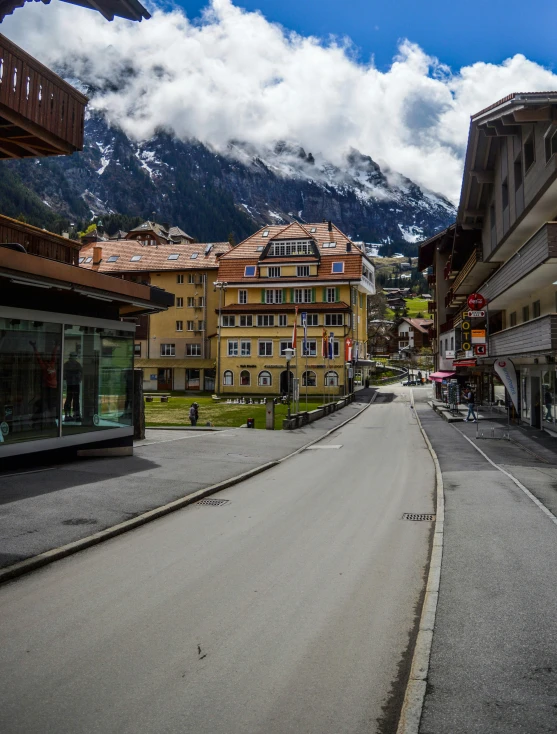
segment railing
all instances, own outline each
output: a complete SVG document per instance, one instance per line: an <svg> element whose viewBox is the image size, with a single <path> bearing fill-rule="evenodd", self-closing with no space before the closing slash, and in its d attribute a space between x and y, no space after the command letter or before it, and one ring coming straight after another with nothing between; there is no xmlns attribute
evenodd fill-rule
<svg viewBox="0 0 557 734"><path fill-rule="evenodd" d="M434 286L436 283L436 275L434 274L428 274L427 277L427 282L429 286Z"/></svg>
<svg viewBox="0 0 557 734"><path fill-rule="evenodd" d="M25 127L25 123L30 123L37 129L28 129L35 135L41 136L36 130L45 131L66 143L71 152L83 149L84 115L87 98L31 56L0 34L0 114L13 124Z"/></svg>
<svg viewBox="0 0 557 734"><path fill-rule="evenodd" d="M428 313L435 313L437 309L437 305L435 301L429 301L428 304Z"/></svg>
<svg viewBox="0 0 557 734"><path fill-rule="evenodd" d="M18 243L24 246L28 253L60 262L74 265L78 265L79 253L81 245L77 242L18 221L0 214L0 243Z"/></svg>
<svg viewBox="0 0 557 734"><path fill-rule="evenodd" d="M456 291L475 266L480 260L480 254L478 250L474 250L471 256L460 270L456 278L453 283L452 288L453 291Z"/></svg>

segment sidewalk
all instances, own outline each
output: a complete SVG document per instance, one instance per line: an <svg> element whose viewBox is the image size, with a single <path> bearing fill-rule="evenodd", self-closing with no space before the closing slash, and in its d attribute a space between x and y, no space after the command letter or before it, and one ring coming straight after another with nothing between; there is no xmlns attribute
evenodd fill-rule
<svg viewBox="0 0 557 734"><path fill-rule="evenodd" d="M445 527L441 582L426 694L420 728L420 734L534 734L557 731L557 596L555 590L557 562L557 526L520 487L478 453L474 446L518 480L551 511L557 514L557 454L522 430L516 433L519 443L489 439L476 439L476 425L464 423L450 426L426 405L416 405L423 426L439 458L445 489ZM535 457L531 447L539 449L547 453Z"/></svg>
<svg viewBox="0 0 557 734"><path fill-rule="evenodd" d="M0 475L0 568L88 536L195 492L285 457L360 412L369 402L375 390L358 391L355 402L316 422L295 431L270 431L235 428L212 432L206 431L147 429L145 440L137 442L133 456L117 458L89 458L31 470L11 471Z"/></svg>

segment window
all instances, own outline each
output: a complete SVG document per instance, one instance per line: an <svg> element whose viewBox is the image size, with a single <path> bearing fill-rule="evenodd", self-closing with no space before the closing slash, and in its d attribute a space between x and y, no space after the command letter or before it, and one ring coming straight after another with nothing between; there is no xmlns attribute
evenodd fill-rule
<svg viewBox="0 0 557 734"><path fill-rule="evenodd" d="M79 260L79 264L83 263L85 261L85 257L80 257Z"/></svg>
<svg viewBox="0 0 557 734"><path fill-rule="evenodd" d="M286 348L292 349L293 347L292 341L281 341L280 344L280 356L284 357L285 353Z"/></svg>
<svg viewBox="0 0 557 734"><path fill-rule="evenodd" d="M240 373L240 385L243 386L249 386L251 382L250 372L246 370L242 370Z"/></svg>
<svg viewBox="0 0 557 734"><path fill-rule="evenodd" d="M296 288L298 289L294 289L294 303L310 303L314 302L313 295L313 288L304 288L300 289Z"/></svg>
<svg viewBox="0 0 557 734"><path fill-rule="evenodd" d="M317 356L317 341L314 339L309 339L305 341L305 346L302 339L302 356Z"/></svg>
<svg viewBox="0 0 557 734"><path fill-rule="evenodd" d="M252 327L253 325L253 316L251 315L241 315L239 318L239 322L241 327Z"/></svg>
<svg viewBox="0 0 557 734"><path fill-rule="evenodd" d="M257 315L257 327L270 327L274 326L274 315L270 315L264 314L266 315Z"/></svg>
<svg viewBox="0 0 557 734"><path fill-rule="evenodd" d="M278 326L281 327L286 327L288 324L288 318L286 314L282 314L278 315Z"/></svg>
<svg viewBox="0 0 557 734"><path fill-rule="evenodd" d="M140 255L135 255L131 257L130 261L132 262L136 262L140 261L142 256ZM90 260L89 257L86 261L87 262L91 261ZM180 282L184 282L182 281L177 281Z"/></svg>
<svg viewBox="0 0 557 734"><path fill-rule="evenodd" d="M186 345L186 353L185 351L187 357L201 357L201 344L197 343L191 343Z"/></svg>
<svg viewBox="0 0 557 734"><path fill-rule="evenodd" d="M523 322L526 322L530 320L530 310L529 306L524 306L522 309L522 318Z"/></svg>
<svg viewBox="0 0 557 734"><path fill-rule="evenodd" d="M333 313L329 314L325 314L325 326L342 326L344 323L344 319L343 314L338 314Z"/></svg>
<svg viewBox="0 0 557 734"><path fill-rule="evenodd" d="M249 266L245 266L244 277L255 277L256 267L257 266L251 265Z"/></svg>
<svg viewBox="0 0 557 734"><path fill-rule="evenodd" d="M193 273L188 273L188 284L194 284L195 282L195 277ZM180 282L183 282L183 277L182 275L182 281Z"/></svg>
<svg viewBox="0 0 557 734"><path fill-rule="evenodd" d="M272 304L274 303L279 304L283 302L283 293L282 289L268 289L264 291L264 302L268 304Z"/></svg>
<svg viewBox="0 0 557 734"><path fill-rule="evenodd" d="M194 329L194 321L192 320L188 320L187 323L187 330L189 331L193 331Z"/></svg>
<svg viewBox="0 0 557 734"><path fill-rule="evenodd" d="M239 356L239 342L236 340L228 340L228 348L227 353L229 357L235 357Z"/></svg>
<svg viewBox="0 0 557 734"><path fill-rule="evenodd" d="M225 327L234 327L235 325L235 316L233 315L223 315L222 318L222 326Z"/></svg>
<svg viewBox="0 0 557 734"><path fill-rule="evenodd" d="M204 331L205 329L205 321L203 320L199 320L198 323L198 330L200 331Z"/></svg>
<svg viewBox="0 0 557 734"><path fill-rule="evenodd" d="M248 300L247 299L247 290L238 290L238 303L241 304L247 304Z"/></svg>
<svg viewBox="0 0 557 734"><path fill-rule="evenodd" d="M205 305L205 298L204 296L200 296L198 299L198 307L203 308Z"/></svg>
<svg viewBox="0 0 557 734"><path fill-rule="evenodd" d="M110 256L107 260L107 262L116 262L119 258L119 256L117 255L112 255L114 256Z"/></svg>
<svg viewBox="0 0 557 734"><path fill-rule="evenodd" d="M272 385L272 380L271 373L267 371L260 371L258 378L258 385L261 386L268 387Z"/></svg>
<svg viewBox="0 0 557 734"><path fill-rule="evenodd" d="M316 373L312 371L305 371L302 376L302 386L306 387L317 387Z"/></svg>
<svg viewBox="0 0 557 734"><path fill-rule="evenodd" d="M307 316L307 326L318 326L319 324L319 315L316 313L308 313Z"/></svg>
<svg viewBox="0 0 557 734"><path fill-rule="evenodd" d="M258 345L258 352L259 356L272 356L273 352L273 341L260 341Z"/></svg>
<svg viewBox="0 0 557 734"><path fill-rule="evenodd" d="M176 280L177 284L183 284L184 282L184 276L183 274L179 274L176 276ZM132 262L133 260L135 258L132 258Z"/></svg>
<svg viewBox="0 0 557 734"><path fill-rule="evenodd" d="M195 301L194 297L187 297L187 306L190 307L194 307L195 305Z"/></svg>
<svg viewBox="0 0 557 734"><path fill-rule="evenodd" d="M297 277L310 277L310 267L309 265L307 265L302 266L297 266Z"/></svg>
<svg viewBox="0 0 557 734"><path fill-rule="evenodd" d="M262 252L264 250L264 246L258 246L256 249L257 252Z"/></svg>
<svg viewBox="0 0 557 734"><path fill-rule="evenodd" d="M323 249L332 248L336 248L336 242L327 242L323 243Z"/></svg>
<svg viewBox="0 0 557 734"><path fill-rule="evenodd" d="M313 253L312 247L310 242L298 242L295 241L291 242L284 242L272 244L268 253L273 256L280 256L301 255Z"/></svg>
<svg viewBox="0 0 557 734"><path fill-rule="evenodd" d="M524 163L524 168L526 174L535 161L534 131L525 140L523 147Z"/></svg>
<svg viewBox="0 0 557 734"><path fill-rule="evenodd" d="M325 289L325 302L332 303L337 301L337 289L333 287L329 287Z"/></svg>
<svg viewBox="0 0 557 734"><path fill-rule="evenodd" d="M280 278L281 276L281 268L279 267L269 267L268 270L268 277L271 278Z"/></svg>
<svg viewBox="0 0 557 734"><path fill-rule="evenodd" d="M334 371L330 371L325 374L325 386L330 387L334 387L338 386L338 373Z"/></svg>
<svg viewBox="0 0 557 734"><path fill-rule="evenodd" d="M161 356L175 356L175 344L173 344L161 343L160 348L160 352Z"/></svg>
<svg viewBox="0 0 557 734"><path fill-rule="evenodd" d="M190 259L197 259L199 254L198 252L195 252L190 255Z"/></svg>
<svg viewBox="0 0 557 734"><path fill-rule="evenodd" d="M515 193L520 188L523 182L522 167L522 162L520 156L514 161L514 183Z"/></svg>
<svg viewBox="0 0 557 734"><path fill-rule="evenodd" d="M183 331L183 321L181 320L177 320L176 323L176 331Z"/></svg>
<svg viewBox="0 0 557 734"><path fill-rule="evenodd" d="M176 300L176 308L183 308L183 305L184 301L183 297L177 297Z"/></svg>
<svg viewBox="0 0 557 734"><path fill-rule="evenodd" d="M359 294L359 305L360 309L363 309L364 305L364 298L363 294Z"/></svg>
<svg viewBox="0 0 557 734"><path fill-rule="evenodd" d="M232 386L233 384L233 372L230 370L226 370L223 374L223 386Z"/></svg>
<svg viewBox="0 0 557 734"><path fill-rule="evenodd" d="M540 300L533 302L532 306L533 312L533 318L536 318L540 316L541 310L541 305Z"/></svg>
<svg viewBox="0 0 557 734"><path fill-rule="evenodd" d="M141 343L135 343L134 346L134 356L140 357L141 355Z"/></svg>
<svg viewBox="0 0 557 734"><path fill-rule="evenodd" d="M454 351L454 336L451 336L451 351Z"/></svg>
<svg viewBox="0 0 557 734"><path fill-rule="evenodd" d="M269 230L267 229L268 230L264 230L262 234L262 237L268 237L269 233Z"/></svg>
<svg viewBox="0 0 557 734"><path fill-rule="evenodd" d="M331 272L334 273L344 273L344 262L333 262Z"/></svg>
<svg viewBox="0 0 557 734"><path fill-rule="evenodd" d="M548 162L557 151L557 132L554 127L551 127L545 138L545 152L546 162Z"/></svg>
<svg viewBox="0 0 557 734"><path fill-rule="evenodd" d="M180 255L176 253L172 253L174 254L170 254L167 259L170 260L178 260L178 259Z"/></svg>
<svg viewBox="0 0 557 734"><path fill-rule="evenodd" d="M352 305L356 305L357 301L357 293L355 289L351 289L351 301Z"/></svg>
<svg viewBox="0 0 557 734"><path fill-rule="evenodd" d="M240 356L251 356L251 340L241 340L240 343Z"/></svg>

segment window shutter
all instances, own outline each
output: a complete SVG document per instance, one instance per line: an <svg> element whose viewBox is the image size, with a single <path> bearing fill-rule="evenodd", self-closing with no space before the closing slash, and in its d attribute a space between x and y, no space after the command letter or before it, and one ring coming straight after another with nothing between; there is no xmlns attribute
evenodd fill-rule
<svg viewBox="0 0 557 734"><path fill-rule="evenodd" d="M327 289L324 287L322 290L322 300L323 302L327 302Z"/></svg>
<svg viewBox="0 0 557 734"><path fill-rule="evenodd" d="M261 292L261 303L265 303L266 302L265 297L265 289L262 289Z"/></svg>
<svg viewBox="0 0 557 734"><path fill-rule="evenodd" d="M282 289L282 303L286 303L286 289Z"/></svg>
<svg viewBox="0 0 557 734"><path fill-rule="evenodd" d="M316 288L312 288L312 298L311 302L314 303L316 302Z"/></svg>
<svg viewBox="0 0 557 734"><path fill-rule="evenodd" d="M335 300L336 302L340 302L340 287L336 287L335 290Z"/></svg>
<svg viewBox="0 0 557 734"><path fill-rule="evenodd" d="M294 290L292 287L290 290L290 302L293 303L294 303Z"/></svg>

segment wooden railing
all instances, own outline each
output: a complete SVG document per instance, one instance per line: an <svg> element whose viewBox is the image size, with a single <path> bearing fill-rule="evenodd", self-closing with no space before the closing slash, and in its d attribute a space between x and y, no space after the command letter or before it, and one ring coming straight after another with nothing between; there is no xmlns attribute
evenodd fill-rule
<svg viewBox="0 0 557 734"><path fill-rule="evenodd" d="M69 264L78 265L80 247L80 243L65 238L61 236L18 221L0 214L0 243L19 243L31 254Z"/></svg>
<svg viewBox="0 0 557 734"><path fill-rule="evenodd" d="M84 114L87 98L27 53L0 34L0 115L13 124L19 125L40 138L42 131L66 144L64 152L70 153L83 148Z"/></svg>

